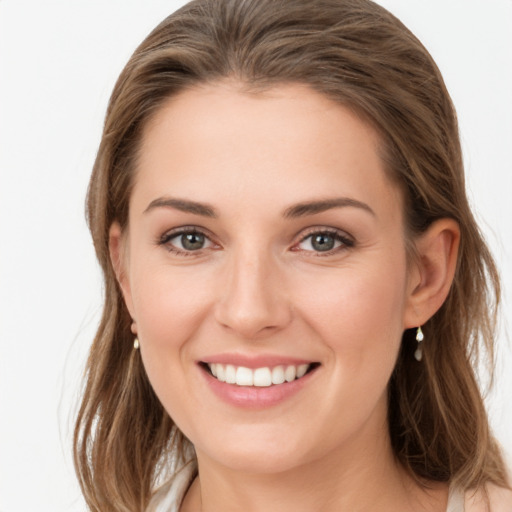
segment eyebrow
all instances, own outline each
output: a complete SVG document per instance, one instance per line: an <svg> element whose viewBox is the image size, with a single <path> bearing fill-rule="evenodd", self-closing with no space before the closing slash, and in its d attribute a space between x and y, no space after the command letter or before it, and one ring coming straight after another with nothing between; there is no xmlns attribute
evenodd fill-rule
<svg viewBox="0 0 512 512"><path fill-rule="evenodd" d="M375 216L375 212L366 203L350 198L344 197L312 201L299 203L288 208L283 212L283 217L287 219L297 218L320 213L334 208L353 207L361 209ZM211 218L217 218L218 215L214 207L208 204L184 199L168 197L161 197L152 201L144 211L146 213L156 208L173 208L184 212Z"/></svg>
<svg viewBox="0 0 512 512"><path fill-rule="evenodd" d="M211 218L217 218L218 216L215 209L209 204L192 201L178 198L165 197L161 197L152 201L144 211L146 213L156 208L173 208L184 212Z"/></svg>
<svg viewBox="0 0 512 512"><path fill-rule="evenodd" d="M374 216L377 216L370 206L363 202L351 198L343 197L335 198L315 201L305 202L294 205L286 209L283 215L286 218L296 218L321 213L330 209L346 207L353 207L361 209L369 213Z"/></svg>

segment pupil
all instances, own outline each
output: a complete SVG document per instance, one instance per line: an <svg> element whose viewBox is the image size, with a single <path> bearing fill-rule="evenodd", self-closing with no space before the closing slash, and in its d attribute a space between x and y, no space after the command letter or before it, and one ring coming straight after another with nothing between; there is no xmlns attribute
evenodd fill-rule
<svg viewBox="0 0 512 512"><path fill-rule="evenodd" d="M182 235L181 239L182 245L185 249L190 250L197 250L202 248L204 244L204 235L197 233L190 233Z"/></svg>
<svg viewBox="0 0 512 512"><path fill-rule="evenodd" d="M330 235L326 234L318 234L313 237L312 244L313 248L318 251L327 251L331 250L334 246L335 242L334 238Z"/></svg>

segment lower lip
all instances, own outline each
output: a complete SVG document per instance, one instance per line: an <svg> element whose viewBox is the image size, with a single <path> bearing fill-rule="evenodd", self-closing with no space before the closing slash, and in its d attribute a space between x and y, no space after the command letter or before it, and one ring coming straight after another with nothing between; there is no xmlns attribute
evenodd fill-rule
<svg viewBox="0 0 512 512"><path fill-rule="evenodd" d="M297 394L303 387L309 383L311 379L317 372L318 368L316 368L302 377L291 382L286 382L282 384L265 387L247 386L239 386L219 381L205 370L201 367L200 370L205 377L210 389L221 399L225 402L236 407L258 409L270 407L277 405Z"/></svg>

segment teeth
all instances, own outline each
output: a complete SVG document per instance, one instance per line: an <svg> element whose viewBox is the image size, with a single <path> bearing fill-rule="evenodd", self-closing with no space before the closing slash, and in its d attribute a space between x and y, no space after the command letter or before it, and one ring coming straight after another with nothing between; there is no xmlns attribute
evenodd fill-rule
<svg viewBox="0 0 512 512"><path fill-rule="evenodd" d="M272 376L271 376L273 385L274 384L281 384L285 382L284 366L277 366L272 369Z"/></svg>
<svg viewBox="0 0 512 512"><path fill-rule="evenodd" d="M222 382L226 382L225 372L225 368L223 365L219 364L216 365L217 374L216 376L218 380Z"/></svg>
<svg viewBox="0 0 512 512"><path fill-rule="evenodd" d="M267 367L263 368L259 368L254 371L253 384L258 387L266 387L271 386L272 382L271 370Z"/></svg>
<svg viewBox="0 0 512 512"><path fill-rule="evenodd" d="M306 373L308 369L309 365L308 364L304 364L297 367L297 378L299 378L303 377Z"/></svg>
<svg viewBox="0 0 512 512"><path fill-rule="evenodd" d="M288 366L287 366L284 373L285 379L288 382L295 380L297 372L296 367L291 365L290 365Z"/></svg>
<svg viewBox="0 0 512 512"><path fill-rule="evenodd" d="M235 383L239 386L253 386L253 372L251 369L243 367L238 367L236 371L236 381Z"/></svg>
<svg viewBox="0 0 512 512"><path fill-rule="evenodd" d="M227 364L225 373L226 381L227 383L231 384L235 384L236 382L236 368L232 365L228 365Z"/></svg>
<svg viewBox="0 0 512 512"><path fill-rule="evenodd" d="M218 363L209 363L208 366L213 376L217 378L219 381L242 386L268 387L272 385L277 385L293 381L304 376L307 372L310 366L309 364L304 364L296 366L292 365L284 366L280 365L272 368L266 367L257 368L253 370L245 367L237 367L233 365L225 365Z"/></svg>

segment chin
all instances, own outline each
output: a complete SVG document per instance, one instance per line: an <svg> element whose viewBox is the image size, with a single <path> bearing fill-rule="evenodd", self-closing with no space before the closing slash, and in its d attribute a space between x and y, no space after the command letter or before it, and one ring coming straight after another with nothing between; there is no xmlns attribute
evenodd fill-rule
<svg viewBox="0 0 512 512"><path fill-rule="evenodd" d="M243 452L238 452L232 451L219 453L216 462L234 471L251 474L262 474L260 475L283 473L290 471L304 463L296 454L291 454L280 452L271 452L265 449L251 450L250 449ZM218 454L211 454L214 456Z"/></svg>
<svg viewBox="0 0 512 512"><path fill-rule="evenodd" d="M210 442L203 448L196 445L196 451L200 464L202 457L237 472L265 474L274 474L290 471L317 458L313 452L319 449L317 445L309 451L307 450L308 440L311 442L315 436L307 436L309 439L302 439L297 435L294 440L287 431L285 435L281 432L276 432L274 428L273 432L258 432L253 428L247 427L247 431L244 436L233 436L226 435Z"/></svg>

